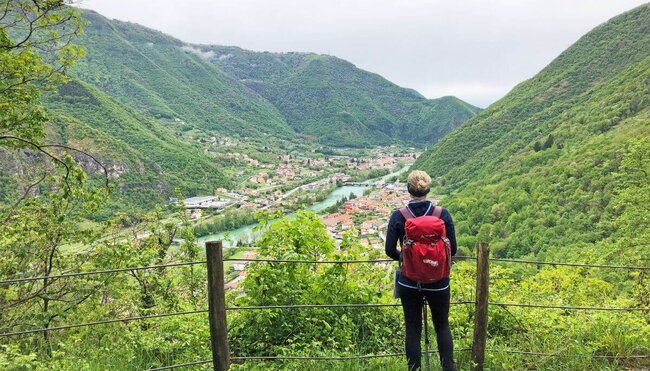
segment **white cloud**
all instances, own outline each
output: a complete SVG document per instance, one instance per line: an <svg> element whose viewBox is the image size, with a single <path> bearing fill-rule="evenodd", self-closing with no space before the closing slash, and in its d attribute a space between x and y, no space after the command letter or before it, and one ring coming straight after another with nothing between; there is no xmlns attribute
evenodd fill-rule
<svg viewBox="0 0 650 371"><path fill-rule="evenodd" d="M181 49L187 52L193 53L206 60L209 60L215 56L215 52L210 50L211 51L203 51L199 48L194 47L190 45L185 45L181 47Z"/></svg>

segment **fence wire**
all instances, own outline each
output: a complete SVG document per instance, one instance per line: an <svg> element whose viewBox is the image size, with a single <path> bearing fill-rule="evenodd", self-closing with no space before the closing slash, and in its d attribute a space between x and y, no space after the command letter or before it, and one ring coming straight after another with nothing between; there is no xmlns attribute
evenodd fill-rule
<svg viewBox="0 0 650 371"><path fill-rule="evenodd" d="M537 308L550 309L573 310L600 311L650 311L650 308L642 307L603 307L581 306L548 305L538 304L512 303L488 302L489 305L503 306L516 307Z"/></svg>
<svg viewBox="0 0 650 371"><path fill-rule="evenodd" d="M206 261L191 261L145 266L141 266L111 269L83 272L75 272L33 277L24 277L5 280L0 281L0 285L5 285L40 280L78 277L94 275L115 273L164 268L169 267L189 266L193 265L206 264ZM310 264L377 264L395 262L391 259L351 260L312 260L290 259L250 258L226 258L222 261L241 262L293 263ZM594 264L580 263L552 262L530 260L512 259L490 258L489 261L526 264L576 267L610 269L633 270L650 270L650 267L644 266L633 266ZM457 256L453 259L464 260L475 260L477 257L467 256Z"/></svg>
<svg viewBox="0 0 650 371"><path fill-rule="evenodd" d="M405 353L374 354L350 356L289 356L236 356L230 357L230 361L275 361L290 360L313 361L344 361L362 359L369 359L392 358L405 356L407 354ZM206 360L204 361L200 361L178 364L156 368L148 369L148 371L153 371L164 370L201 364L211 363L213 360ZM459 352L471 351L471 348L463 348L459 349L454 349L454 353ZM437 354L437 351L433 350L428 352L422 352L422 354Z"/></svg>
<svg viewBox="0 0 650 371"><path fill-rule="evenodd" d="M345 361L352 360L390 358L401 357L407 355L404 353L390 353L388 354L375 354L352 356L238 356L230 357L230 361L281 361L285 360L316 361ZM486 349L486 352L514 354L528 356L564 357L566 358L571 357L575 358L580 357L599 359L649 359L650 355L603 355L581 354L572 354L570 355L558 353L549 353L525 351L496 349ZM205 360L147 369L150 371L167 370L171 369L211 363L213 360ZM463 348L459 349L455 349L454 352L460 352L471 351L471 348ZM429 351L428 354L437 354L437 351Z"/></svg>
<svg viewBox="0 0 650 371"><path fill-rule="evenodd" d="M556 262L551 262L530 260L514 259L490 258L489 261L526 264L564 266L592 268L611 269L638 270L650 270L650 267L642 266L609 265L601 264L576 263ZM306 260L284 259L254 258L228 258L223 261L256 262L285 263L327 264L336 264L377 263L395 262L395 260L389 259L359 260ZM454 256L453 259L462 260L476 260L476 257L468 256Z"/></svg>
<svg viewBox="0 0 650 371"><path fill-rule="evenodd" d="M196 310L194 311L190 311L158 314L146 316L139 316L116 319L112 319L90 322L77 324L65 325L46 328L33 329L21 331L5 333L0 334L0 337L6 337L29 334L47 331L51 331L69 329L83 327L89 327L113 323L124 322L129 322L139 320L143 320L155 318L159 318L204 313L208 313L208 310Z"/></svg>
<svg viewBox="0 0 650 371"><path fill-rule="evenodd" d="M84 323L58 326L54 327L25 330L21 331L4 333L0 334L0 337L8 337L42 332L94 326L122 322L129 322L133 321L184 315L207 313L208 309L191 311L159 314L146 316L142 316L113 319ZM308 304L286 305L249 306L231 307L227 307L226 311L261 310L288 309L320 309L343 308L363 308L361 309L375 308L398 307L402 305L398 303L380 303L370 304L354 303L352 304ZM489 305L501 306L569 310L604 311L641 311L650 312L650 308L631 308L609 307L566 306L534 304L488 302ZM474 305L475 301L457 301L449 303L452 305Z"/></svg>
<svg viewBox="0 0 650 371"><path fill-rule="evenodd" d="M27 282L48 279L55 279L88 276L93 275L106 274L144 270L156 269L170 267L189 266L193 265L206 264L206 261L192 261L188 262L183 262L171 263L147 266L142 266L123 268L119 268L103 270L57 274L45 276L18 278L0 281L0 285Z"/></svg>
<svg viewBox="0 0 650 371"><path fill-rule="evenodd" d="M134 271L206 264L206 261L192 261L143 266L111 269L83 272L74 272L35 277L24 277L5 280L0 281L0 285L5 285L42 280L69 278ZM87 327L122 322L127 322L175 316L208 313L207 309L190 311L158 314L106 320L4 333L0 334L0 337L7 337L59 330ZM399 303L387 303L365 304L313 304L252 306L230 307L225 309L229 311L256 310L289 309L365 308L400 307ZM311 260L289 259L251 258L227 258L222 261L253 262L307 264L375 264L392 263L393 259L351 260ZM492 258L488 261L511 263L609 269L634 270L650 270L650 267L578 263L535 261L536 260ZM331 361L393 357L404 356L403 353L353 356L327 357L292 356L231 357L234 360L300 360ZM618 311L638 311L649 312L650 308L629 308L552 305L517 303L511 303L489 302L488 305L516 307L569 310ZM556 353L546 353L495 349L486 351L535 356L563 357L568 356ZM583 355L594 358L619 359L629 358L640 359L650 358L648 355L613 356L597 355ZM213 361L197 361L151 369L152 370L161 370L205 364ZM475 304L475 301L458 301L449 303L455 305ZM466 256L459 256L454 259L475 261L476 257ZM470 349L460 349L456 351L472 350Z"/></svg>
<svg viewBox="0 0 650 371"><path fill-rule="evenodd" d="M501 353L513 354L531 356L563 357L566 358L572 357L574 358L581 357L585 357L599 359L650 359L650 355L604 355L582 354L573 354L551 353L538 352L526 351L512 350L502 349L486 349L486 352Z"/></svg>

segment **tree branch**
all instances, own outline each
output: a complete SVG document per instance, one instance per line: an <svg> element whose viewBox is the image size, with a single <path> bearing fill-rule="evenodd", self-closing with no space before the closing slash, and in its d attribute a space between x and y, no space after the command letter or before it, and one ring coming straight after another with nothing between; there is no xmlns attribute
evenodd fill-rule
<svg viewBox="0 0 650 371"><path fill-rule="evenodd" d="M13 205L10 209L11 211L4 219L2 223L0 223L0 225L3 225L14 215L15 211L20 203L27 197L33 188L37 186L45 180L49 174L50 173L46 171L41 178L34 183L30 184L26 190L23 194Z"/></svg>
<svg viewBox="0 0 650 371"><path fill-rule="evenodd" d="M72 191L68 181L71 170L69 166L62 160L41 148L42 146L28 140L14 136L8 135L4 135L0 136L0 140L10 140L17 141L30 146L34 148L38 151L44 154L55 162L61 165L66 169L66 173L64 178L65 184L70 194Z"/></svg>
<svg viewBox="0 0 650 371"><path fill-rule="evenodd" d="M40 147L43 148L59 148L74 151L82 154L92 159L95 163L101 167L104 173L105 181L105 187L108 191L109 187L109 177L108 172L105 166L96 158L92 155L82 150L64 145L54 144L47 144Z"/></svg>

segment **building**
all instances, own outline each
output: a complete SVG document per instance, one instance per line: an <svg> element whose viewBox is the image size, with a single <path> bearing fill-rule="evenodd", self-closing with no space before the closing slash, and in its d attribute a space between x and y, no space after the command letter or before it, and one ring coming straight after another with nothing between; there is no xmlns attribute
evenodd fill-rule
<svg viewBox="0 0 650 371"><path fill-rule="evenodd" d="M221 209L229 205L229 202L219 200L219 198L215 196L200 196L188 198L184 200L185 207L188 209Z"/></svg>

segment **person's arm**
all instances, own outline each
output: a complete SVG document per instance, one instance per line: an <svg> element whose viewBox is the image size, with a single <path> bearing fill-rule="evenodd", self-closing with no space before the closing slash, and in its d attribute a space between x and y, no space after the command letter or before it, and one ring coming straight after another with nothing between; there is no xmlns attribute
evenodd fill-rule
<svg viewBox="0 0 650 371"><path fill-rule="evenodd" d="M455 229L452 217L450 213L447 209L443 209L441 216L441 219L445 222L446 235L450 242L452 256L455 256L457 251L457 243L456 238Z"/></svg>
<svg viewBox="0 0 650 371"><path fill-rule="evenodd" d="M386 255L395 260L400 261L400 253L397 249L397 244L399 240L400 236L399 232L396 225L397 220L395 213L393 213L388 224L386 234L385 251Z"/></svg>

